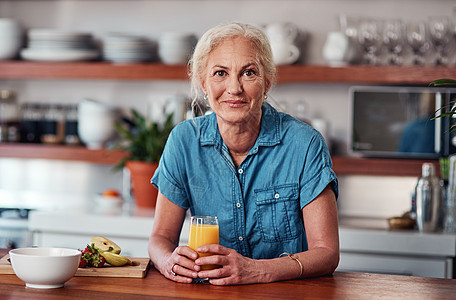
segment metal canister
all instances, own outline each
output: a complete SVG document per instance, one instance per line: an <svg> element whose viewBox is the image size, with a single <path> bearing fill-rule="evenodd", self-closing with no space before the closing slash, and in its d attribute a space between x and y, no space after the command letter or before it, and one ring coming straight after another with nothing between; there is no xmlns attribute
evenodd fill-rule
<svg viewBox="0 0 456 300"><path fill-rule="evenodd" d="M424 163L422 166L422 177L419 178L416 188L416 219L419 230L423 232L433 232L437 230L440 216L440 208L442 200L443 192L440 182L440 180L435 174L435 166L431 163Z"/></svg>

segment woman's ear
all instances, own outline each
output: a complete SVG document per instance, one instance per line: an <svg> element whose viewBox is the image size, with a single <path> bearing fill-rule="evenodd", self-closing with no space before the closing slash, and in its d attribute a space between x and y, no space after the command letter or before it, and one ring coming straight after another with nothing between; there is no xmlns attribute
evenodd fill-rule
<svg viewBox="0 0 456 300"><path fill-rule="evenodd" d="M266 80L265 89L265 93L263 94L267 94L269 91L271 87L271 83L270 80Z"/></svg>

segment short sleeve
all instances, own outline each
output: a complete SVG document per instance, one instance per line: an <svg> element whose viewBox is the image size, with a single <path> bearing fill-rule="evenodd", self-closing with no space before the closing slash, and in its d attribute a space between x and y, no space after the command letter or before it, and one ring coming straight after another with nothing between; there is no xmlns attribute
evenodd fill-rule
<svg viewBox="0 0 456 300"><path fill-rule="evenodd" d="M168 139L163 153L159 161L159 165L150 182L169 200L175 204L185 209L189 207L188 197L186 195L185 189L182 183L182 179L183 175L181 170L183 170L182 161L178 159L181 147L182 126L177 126L172 131Z"/></svg>
<svg viewBox="0 0 456 300"><path fill-rule="evenodd" d="M311 202L313 200L330 184L331 184L337 200L338 194L338 182L337 177L332 168L332 163L330 155L323 138L320 133L316 132L312 139L307 152L302 176L300 196L300 203L301 209Z"/></svg>

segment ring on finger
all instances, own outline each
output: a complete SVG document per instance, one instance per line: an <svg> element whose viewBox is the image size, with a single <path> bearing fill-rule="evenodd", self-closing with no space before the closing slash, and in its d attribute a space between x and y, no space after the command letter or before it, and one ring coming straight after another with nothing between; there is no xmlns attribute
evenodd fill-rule
<svg viewBox="0 0 456 300"><path fill-rule="evenodd" d="M173 276L177 276L177 275L174 271L174 265L175 267L176 263L174 263L171 268L171 273Z"/></svg>

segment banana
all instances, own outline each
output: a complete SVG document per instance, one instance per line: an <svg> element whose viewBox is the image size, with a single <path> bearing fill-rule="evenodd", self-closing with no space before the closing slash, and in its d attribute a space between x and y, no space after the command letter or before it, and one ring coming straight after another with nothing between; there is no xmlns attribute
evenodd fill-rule
<svg viewBox="0 0 456 300"><path fill-rule="evenodd" d="M131 265L132 263L130 259L124 256L110 252L103 252L101 253L100 253L105 259L107 263L111 264L113 266L122 266L127 264Z"/></svg>
<svg viewBox="0 0 456 300"><path fill-rule="evenodd" d="M93 243L95 248L100 252L109 252L117 254L121 254L121 248L116 244L112 241L104 237L100 236L97 236L92 238L91 243Z"/></svg>

